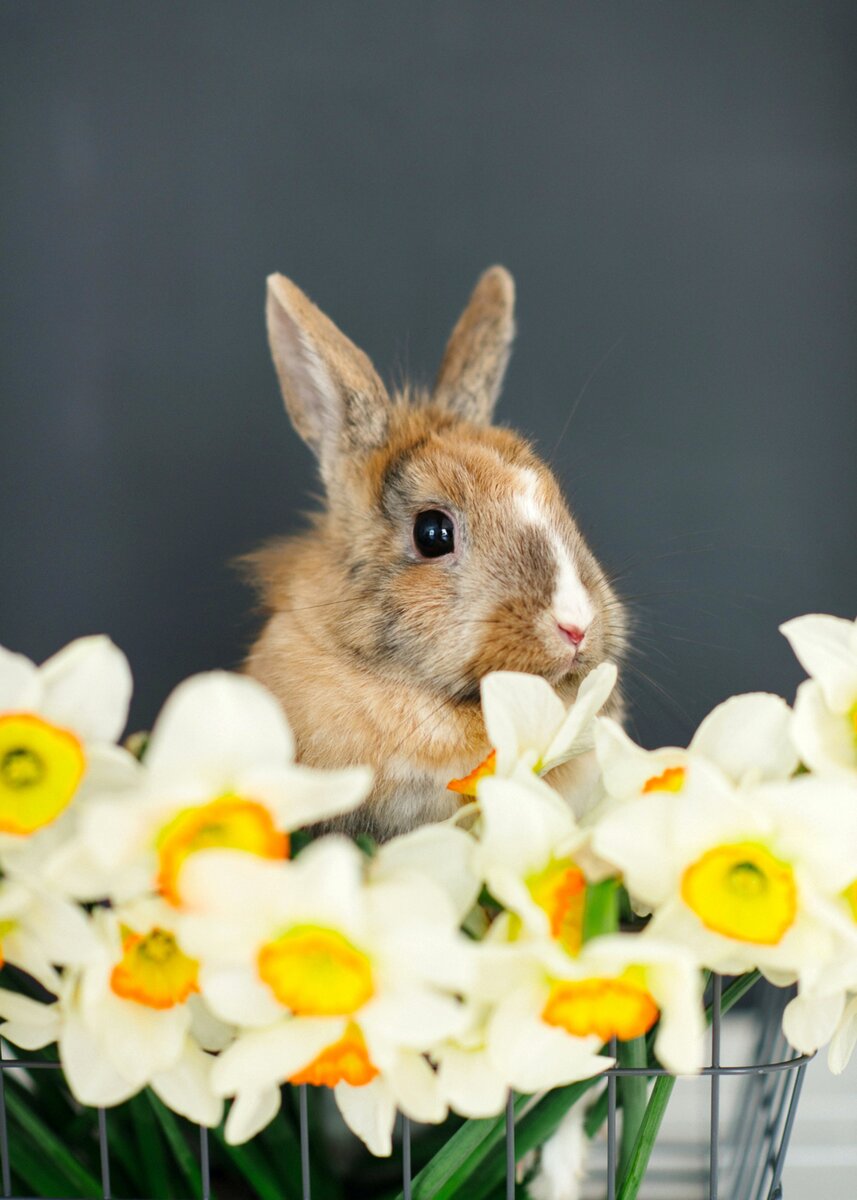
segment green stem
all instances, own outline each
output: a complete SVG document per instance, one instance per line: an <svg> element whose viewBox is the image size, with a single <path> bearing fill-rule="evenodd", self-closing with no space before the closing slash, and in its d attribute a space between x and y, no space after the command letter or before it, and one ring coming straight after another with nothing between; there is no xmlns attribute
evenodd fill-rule
<svg viewBox="0 0 857 1200"><path fill-rule="evenodd" d="M656 1079L630 1157L627 1170L617 1194L617 1200L636 1200L640 1185L644 1177L657 1135L676 1080L674 1076L661 1076ZM723 991L721 1001L721 1013L726 1013L753 987L760 977L759 971L753 971L736 979ZM712 1019L712 1004L705 1007L706 1022L710 1024Z"/></svg>
<svg viewBox="0 0 857 1200"><path fill-rule="evenodd" d="M619 1179L623 1178L628 1166L646 1108L648 1079L644 1074L633 1076L621 1076L618 1081L623 1113L622 1118L619 1158ZM618 1061L621 1066L632 1068L645 1068L647 1064L646 1038L641 1036L618 1044Z"/></svg>

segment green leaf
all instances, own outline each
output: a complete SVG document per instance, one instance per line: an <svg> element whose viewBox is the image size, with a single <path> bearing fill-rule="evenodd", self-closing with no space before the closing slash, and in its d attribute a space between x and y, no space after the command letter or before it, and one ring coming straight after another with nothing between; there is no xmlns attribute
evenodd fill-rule
<svg viewBox="0 0 857 1200"><path fill-rule="evenodd" d="M587 941L594 937L615 932L619 924L619 916L618 879L610 878L596 884L588 884L586 889L583 924L583 942Z"/></svg>
<svg viewBox="0 0 857 1200"><path fill-rule="evenodd" d="M145 1095L153 1111L176 1162L187 1184L195 1196L201 1192L201 1176L199 1167L176 1117L158 1098L151 1090L147 1089Z"/></svg>
<svg viewBox="0 0 857 1200"><path fill-rule="evenodd" d="M152 1107L145 1096L137 1095L126 1106L133 1128L137 1167L144 1187L144 1194L159 1199L175 1196L175 1189L171 1184L171 1178L161 1130ZM117 1142L128 1147L128 1140L110 1123L108 1127L111 1150Z"/></svg>
<svg viewBox="0 0 857 1200"><path fill-rule="evenodd" d="M6 1106L10 1120L18 1125L33 1139L40 1150L62 1174L65 1180L65 1191L83 1195L101 1195L101 1180L81 1166L76 1155L69 1150L62 1139L36 1114L20 1094L6 1087Z"/></svg>
<svg viewBox="0 0 857 1200"><path fill-rule="evenodd" d="M505 1112L497 1117L466 1121L412 1181L412 1200L452 1200L471 1193L460 1189L475 1172L488 1154L503 1138L505 1129ZM516 1114L522 1112L532 1098L525 1096L516 1096L514 1103ZM402 1200L401 1192L396 1200Z"/></svg>
<svg viewBox="0 0 857 1200"><path fill-rule="evenodd" d="M619 1179L623 1178L629 1164L646 1107L648 1081L645 1075L621 1076L618 1081L622 1105L622 1119L619 1156ZM646 1067L648 1059L646 1041L644 1035L630 1040L618 1043L617 1053L618 1061L622 1066L633 1068Z"/></svg>
<svg viewBox="0 0 857 1200"><path fill-rule="evenodd" d="M602 1080L602 1076L598 1075L551 1091L539 1101L533 1103L516 1119L515 1138L515 1152L517 1161L530 1151L543 1144L555 1131L571 1107L588 1091ZM506 1170L505 1155L505 1140L498 1145L493 1143L476 1177L460 1195L467 1195L467 1200L482 1200L505 1179Z"/></svg>

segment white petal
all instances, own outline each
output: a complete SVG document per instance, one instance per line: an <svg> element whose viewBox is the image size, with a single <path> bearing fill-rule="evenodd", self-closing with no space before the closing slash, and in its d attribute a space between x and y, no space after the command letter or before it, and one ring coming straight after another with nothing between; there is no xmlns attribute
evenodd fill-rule
<svg viewBox="0 0 857 1200"><path fill-rule="evenodd" d="M39 669L44 692L39 711L48 719L72 730L88 741L112 742L117 740L125 726L132 689L131 671L125 655L104 635L75 640L44 663Z"/></svg>
<svg viewBox="0 0 857 1200"><path fill-rule="evenodd" d="M181 1055L190 1024L190 1012L182 1005L166 1010L156 1010L129 1000L122 1000L111 993L109 999L104 1003L98 1031L102 1057L105 1053L117 1071L125 1078L141 1087L155 1075L173 1068Z"/></svg>
<svg viewBox="0 0 857 1200"><path fill-rule="evenodd" d="M810 614L788 621L779 628L789 641L796 656L808 674L818 681L828 705L834 712L845 713L857 702L857 655L853 647L854 622L828 615Z"/></svg>
<svg viewBox="0 0 857 1200"><path fill-rule="evenodd" d="M828 1054L828 1063L831 1070L834 1074L840 1074L848 1064L852 1055L857 1039L857 996L852 996L844 1011L838 1027L831 1041Z"/></svg>
<svg viewBox="0 0 857 1200"><path fill-rule="evenodd" d="M45 1004L0 988L0 1017L4 1018L4 1024L0 1025L0 1034L15 1045L27 1050L40 1049L57 1041L61 1027L61 1006L57 1003Z"/></svg>
<svg viewBox="0 0 857 1200"><path fill-rule="evenodd" d="M216 1016L227 1023L248 1027L264 1027L283 1017L284 1008L275 998L269 987L251 973L248 969L237 966L207 967L203 965L200 971L200 987L204 998Z"/></svg>
<svg viewBox="0 0 857 1200"><path fill-rule="evenodd" d="M224 1102L212 1092L210 1078L213 1059L188 1038L183 1054L175 1065L168 1071L153 1075L150 1085L162 1101L175 1112L200 1125L214 1127L220 1124Z"/></svg>
<svg viewBox="0 0 857 1200"><path fill-rule="evenodd" d="M594 745L594 718L603 706L614 688L618 673L615 664L604 661L583 680L575 699L543 757L542 774L571 759L592 749Z"/></svg>
<svg viewBox="0 0 857 1200"><path fill-rule="evenodd" d="M24 656L0 646L0 712L17 711L37 711L42 694L42 686L37 668L33 662Z"/></svg>
<svg viewBox="0 0 857 1200"><path fill-rule="evenodd" d="M408 874L417 873L438 884L450 899L460 920L470 911L479 894L480 882L471 866L475 842L471 835L453 825L436 823L420 827L381 846L371 865L371 879L381 881L400 873Z"/></svg>
<svg viewBox="0 0 857 1200"><path fill-rule="evenodd" d="M370 1043L381 1041L418 1050L425 1050L460 1031L464 1024L465 1016L461 1005L451 997L415 987L383 991L360 1011L359 1018Z"/></svg>
<svg viewBox="0 0 857 1200"><path fill-rule="evenodd" d="M399 1108L411 1120L427 1123L438 1123L447 1116L447 1107L440 1090L436 1074L422 1055L406 1050L398 1055L384 1073Z"/></svg>
<svg viewBox="0 0 857 1200"><path fill-rule="evenodd" d="M191 1033L198 1044L205 1050L213 1052L225 1049L233 1040L235 1033L234 1026L224 1023L212 1013L202 997L194 994L188 1001L188 1006L191 1012Z"/></svg>
<svg viewBox="0 0 857 1200"><path fill-rule="evenodd" d="M346 1023L343 1018L289 1018L265 1029L245 1032L217 1058L212 1075L212 1085L217 1094L226 1095L257 1091L285 1081L308 1065L326 1048L342 1036Z"/></svg>
<svg viewBox="0 0 857 1200"><path fill-rule="evenodd" d="M580 1080L599 1073L612 1065L613 1059L595 1054L598 1047L597 1038L577 1038L556 1027L547 1026L538 1016L544 1004L545 992L522 990L500 1003L490 1021L488 1035L491 1058L508 1085L519 1092L530 1093Z"/></svg>
<svg viewBox="0 0 857 1200"><path fill-rule="evenodd" d="M450 1106L460 1115L470 1118L480 1118L494 1116L503 1110L507 1096L506 1084L484 1049L469 1050L450 1044L439 1056L439 1085Z"/></svg>
<svg viewBox="0 0 857 1200"><path fill-rule="evenodd" d="M791 731L794 742L802 760L812 771L822 775L834 775L857 780L857 740L851 715L832 711L826 702L820 684L811 679L801 684L797 692Z"/></svg>
<svg viewBox="0 0 857 1200"><path fill-rule="evenodd" d="M565 705L543 677L514 672L493 672L484 677L481 684L482 709L488 740L497 752L497 770L499 774L509 774L515 765L523 759L531 769L541 757L565 718Z"/></svg>
<svg viewBox="0 0 857 1200"><path fill-rule="evenodd" d="M119 1104L136 1093L141 1085L124 1079L106 1058L97 1042L76 1013L68 1012L59 1041L60 1059L65 1077L71 1091L80 1103L97 1107Z"/></svg>
<svg viewBox="0 0 857 1200"><path fill-rule="evenodd" d="M193 775L217 791L230 791L240 773L255 766L287 764L294 757L294 739L284 714L274 697L260 684L251 678L222 672L211 672L193 677L178 685L166 702L156 722L146 756L146 766L153 777L167 778Z"/></svg>
<svg viewBox="0 0 857 1200"><path fill-rule="evenodd" d="M371 768L358 766L335 770L324 770L298 764L278 767L254 767L243 772L237 783L241 793L270 805L278 814L282 828L295 829L352 810L366 798L372 786L373 774Z"/></svg>
<svg viewBox="0 0 857 1200"><path fill-rule="evenodd" d="M241 1144L251 1139L271 1122L280 1110L281 1102L281 1092L279 1087L271 1087L254 1092L243 1092L236 1097L230 1108L225 1127L225 1140L232 1145Z"/></svg>
<svg viewBox="0 0 857 1200"><path fill-rule="evenodd" d="M765 780L787 778L795 771L799 762L790 738L791 709L781 697L765 693L752 693L732 697L712 710L698 728L689 746L690 752L710 758L738 785L749 773Z"/></svg>
<svg viewBox="0 0 857 1200"><path fill-rule="evenodd" d="M392 1133L396 1111L395 1101L390 1085L379 1075L369 1083L361 1087L354 1087L343 1082L336 1085L334 1092L337 1104L346 1124L364 1143L373 1155L387 1157L392 1152Z"/></svg>
<svg viewBox="0 0 857 1200"><path fill-rule="evenodd" d="M845 995L842 991L829 995L815 995L801 990L787 1005L783 1014L783 1031L790 1044L801 1053L808 1054L813 1053L832 1038L842 1017L845 1006Z"/></svg>
<svg viewBox="0 0 857 1200"><path fill-rule="evenodd" d="M576 836L576 826L570 811L549 786L534 778L525 785L522 781L493 776L480 781L479 802L483 817L483 828L474 856L475 869L482 874L495 863L523 875L541 869L553 855L559 842L573 843L582 840L582 836Z"/></svg>

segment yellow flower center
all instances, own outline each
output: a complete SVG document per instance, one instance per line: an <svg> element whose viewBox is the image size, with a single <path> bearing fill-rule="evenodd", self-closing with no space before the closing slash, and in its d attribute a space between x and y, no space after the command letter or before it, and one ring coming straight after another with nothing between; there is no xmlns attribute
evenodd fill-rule
<svg viewBox="0 0 857 1200"><path fill-rule="evenodd" d="M854 739L855 743L857 743L857 703L855 703L848 714Z"/></svg>
<svg viewBox="0 0 857 1200"><path fill-rule="evenodd" d="M155 844L159 857L158 886L163 898L177 907L181 902L179 879L180 871L189 856L201 850L217 848L240 850L266 858L276 859L289 857L289 835L277 830L269 810L257 802L226 794L206 804L182 810L158 833Z"/></svg>
<svg viewBox="0 0 857 1200"><path fill-rule="evenodd" d="M647 780L643 787L643 793L662 791L677 793L683 789L687 769L683 767L668 767L659 776L654 776Z"/></svg>
<svg viewBox="0 0 857 1200"><path fill-rule="evenodd" d="M365 1004L374 993L371 960L337 931L309 925L295 926L261 948L257 957L259 977L270 987L278 1001L297 1015L318 1016L346 1015L355 1012Z"/></svg>
<svg viewBox="0 0 857 1200"><path fill-rule="evenodd" d="M549 916L551 935L572 956L578 954L582 941L586 881L583 873L570 858L551 861L546 868L525 880L534 902Z"/></svg>
<svg viewBox="0 0 857 1200"><path fill-rule="evenodd" d="M617 978L596 977L575 981L558 981L553 984L541 1018L546 1024L563 1028L566 1032L579 1037L595 1035L604 1043L614 1036L621 1040L628 1040L643 1035L654 1025L659 1015L658 1007L644 983L645 976L642 968L630 967Z"/></svg>
<svg viewBox="0 0 857 1200"><path fill-rule="evenodd" d="M482 778L496 774L496 751L492 750L484 760L467 775L459 779L454 779L448 783L447 789L471 797L475 797L477 793L477 785Z"/></svg>
<svg viewBox="0 0 857 1200"><path fill-rule="evenodd" d="M292 1084L309 1084L332 1088L341 1082L357 1087L366 1085L378 1075L378 1070L371 1061L361 1031L350 1021L341 1039L327 1047L310 1063L289 1079Z"/></svg>
<svg viewBox="0 0 857 1200"><path fill-rule="evenodd" d="M29 713L10 713L0 716L0 832L18 835L29 835L53 822L72 800L85 770L85 757L80 741L70 732Z"/></svg>
<svg viewBox="0 0 857 1200"><path fill-rule="evenodd" d="M173 933L156 927L143 936L123 926L123 957L111 972L110 985L116 995L162 1011L185 1002L191 994L198 991L198 963L179 948Z"/></svg>
<svg viewBox="0 0 857 1200"><path fill-rule="evenodd" d="M794 922L797 911L797 888L791 866L774 857L765 847L754 843L745 842L714 847L684 871L681 884L681 897L708 929L727 937L742 941L770 945L777 945Z"/></svg>
<svg viewBox="0 0 857 1200"><path fill-rule="evenodd" d="M852 918L857 923L857 878L844 890L843 897L849 906Z"/></svg>

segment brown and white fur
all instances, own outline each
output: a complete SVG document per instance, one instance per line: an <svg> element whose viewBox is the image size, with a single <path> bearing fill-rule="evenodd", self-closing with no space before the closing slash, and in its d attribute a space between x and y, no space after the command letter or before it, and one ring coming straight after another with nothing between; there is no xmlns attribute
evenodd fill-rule
<svg viewBox="0 0 857 1200"><path fill-rule="evenodd" d="M470 771L488 752L479 699L480 680L491 670L512 670L541 674L570 702L586 672L606 658L620 657L625 627L622 607L569 512L556 479L528 443L512 431L490 425L514 335L514 284L506 269L494 266L482 276L449 341L433 391L405 390L390 396L368 359L291 281L277 274L268 278L268 338L287 409L295 428L317 455L328 501L308 532L271 545L250 557L268 618L245 667L278 697L296 734L299 760L322 768L369 762L377 774L367 803L337 826L382 839L454 813L461 799L446 784ZM414 520L427 510L442 510L455 522L455 552L436 558L422 558L413 539ZM588 769L580 761L556 772L561 791L570 792Z"/></svg>

